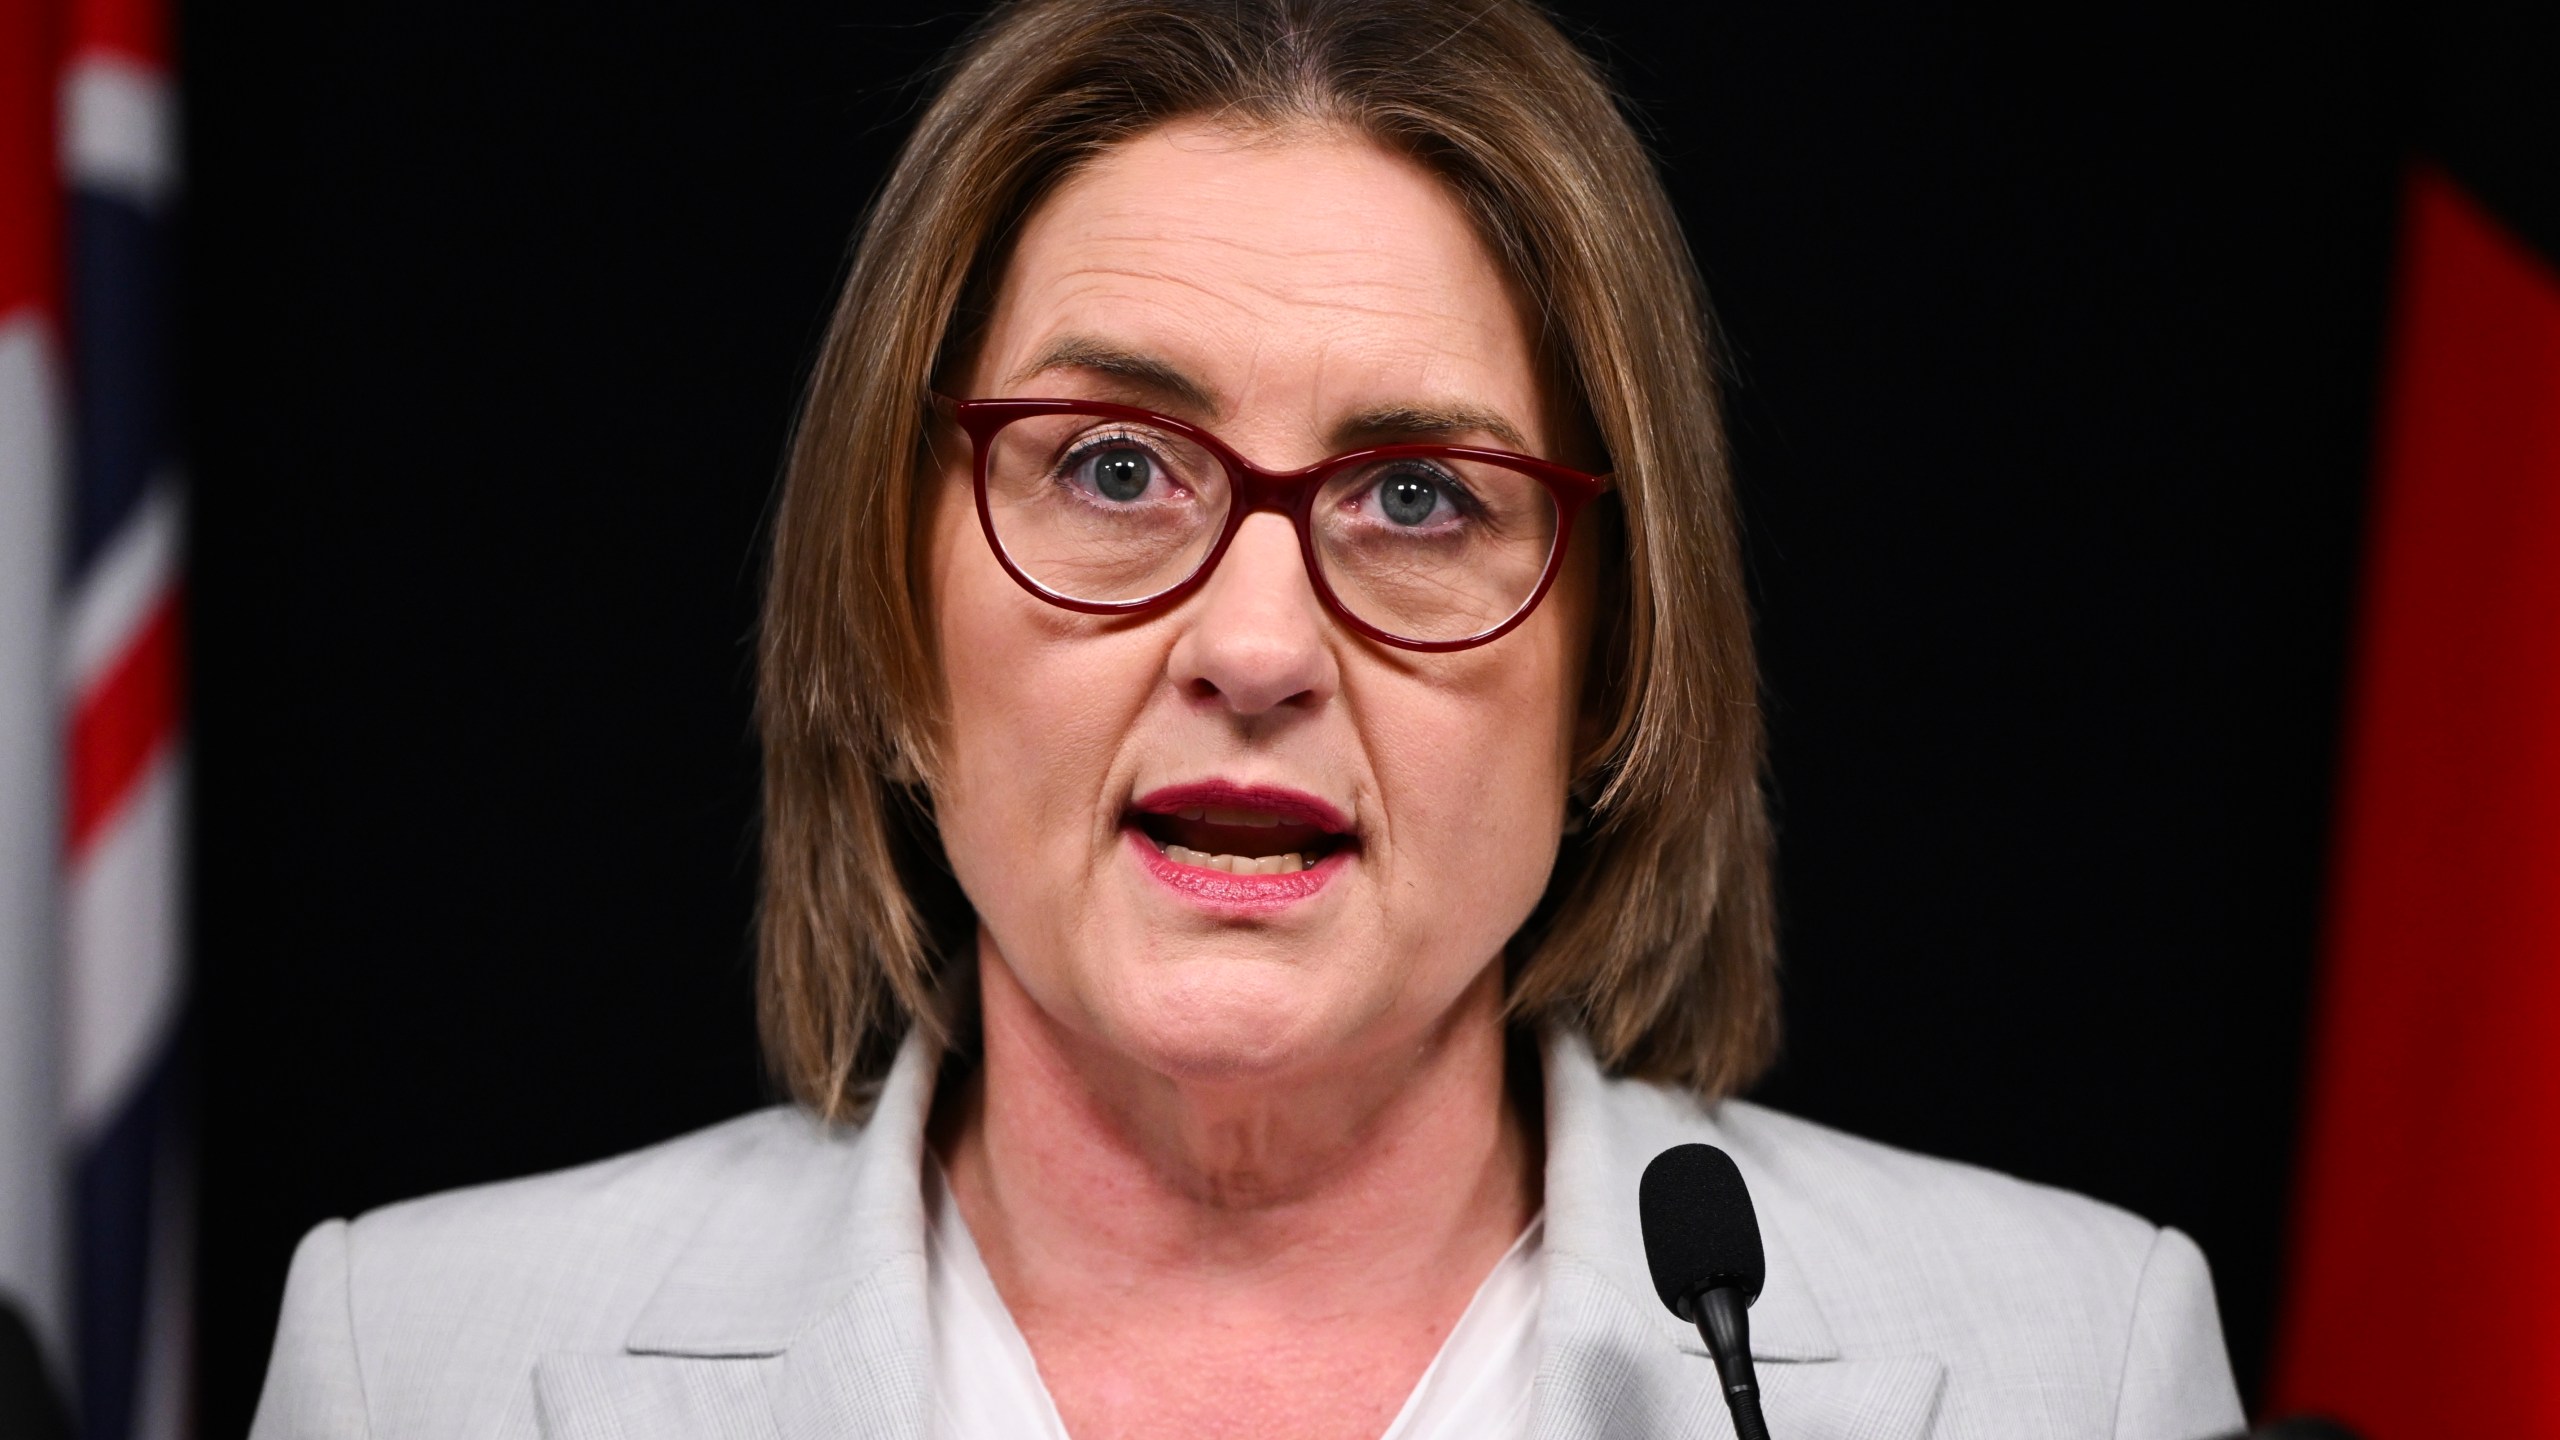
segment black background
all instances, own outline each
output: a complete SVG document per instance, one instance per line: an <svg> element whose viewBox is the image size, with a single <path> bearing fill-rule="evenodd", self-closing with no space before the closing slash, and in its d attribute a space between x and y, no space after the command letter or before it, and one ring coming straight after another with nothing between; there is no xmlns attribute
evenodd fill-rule
<svg viewBox="0 0 2560 1440"><path fill-rule="evenodd" d="M1774 732L1788 955L1789 1051L1765 1098L1865 1134L2091 1192L2195 1233L2214 1260L2236 1361L2253 1387L2269 1337L2405 110L2391 32L2336 12L2316 26L2069 6L2017 24L1970 5L1752 2L1666 9L1578 2L1565 12L1641 105L1731 340L1735 415ZM761 1103L747 969L756 762L747 715L758 540L788 419L855 221L922 93L914 77L966 24L959 10L850 4L269 4L195 6L184 26L192 205L186 343L192 454L203 1166L202 1395L208 1435L246 1427L292 1243L311 1223L424 1191L601 1157Z"/></svg>

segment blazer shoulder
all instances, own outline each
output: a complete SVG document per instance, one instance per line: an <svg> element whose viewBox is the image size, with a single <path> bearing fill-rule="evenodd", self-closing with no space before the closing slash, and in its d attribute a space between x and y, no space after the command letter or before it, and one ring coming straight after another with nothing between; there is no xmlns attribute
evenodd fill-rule
<svg viewBox="0 0 2560 1440"><path fill-rule="evenodd" d="M448 1190L379 1207L352 1220L351 1246L378 1256L408 1251L434 1251L444 1263L459 1261L490 1246L513 1250L526 1235L620 1236L640 1240L676 1229L749 1171L775 1168L818 1123L790 1107L777 1106L749 1113L630 1152L550 1172Z"/></svg>
<svg viewBox="0 0 2560 1440"><path fill-rule="evenodd" d="M2015 1254L2046 1257L2054 1264L2119 1272L2130 1285L2161 1232L2158 1226L2126 1209L2055 1186L2033 1182L1977 1165L1927 1155L1856 1136L1748 1101L1726 1101L1714 1108L1716 1120L1742 1163L1759 1171L1784 1197L1790 1212L1815 1219L1830 1245L1858 1252L1886 1246L1907 1254L1916 1240L1929 1238L1971 1255L1981 1243Z"/></svg>
<svg viewBox="0 0 2560 1440"><path fill-rule="evenodd" d="M344 1225L341 1320L377 1434L510 1435L532 1433L531 1387L520 1383L532 1357L548 1353L617 1353L633 1323L717 1205L739 1193L787 1186L840 1131L790 1107L773 1107L629 1153L555 1172L454 1190L383 1206Z"/></svg>
<svg viewBox="0 0 2560 1440"><path fill-rule="evenodd" d="M383 1206L351 1221L347 1238L349 1284L359 1332L398 1317L376 1313L388 1306L410 1310L454 1304L477 1320L536 1311L580 1317L604 1329L626 1322L714 1205L729 1196L787 1185L811 1153L828 1144L828 1127L798 1109L778 1105L634 1151L554 1172L451 1190Z"/></svg>
<svg viewBox="0 0 2560 1440"><path fill-rule="evenodd" d="M2203 1435L2236 1428L2241 1422L2205 1260L2192 1241L2117 1206L2047 1185L1862 1139L1745 1101L1713 1106L1716 1124L1751 1180L1765 1225L1775 1219L1846 1353L1930 1354L1948 1365L1940 1419L1959 1428L2032 1413L2045 1433Z"/></svg>

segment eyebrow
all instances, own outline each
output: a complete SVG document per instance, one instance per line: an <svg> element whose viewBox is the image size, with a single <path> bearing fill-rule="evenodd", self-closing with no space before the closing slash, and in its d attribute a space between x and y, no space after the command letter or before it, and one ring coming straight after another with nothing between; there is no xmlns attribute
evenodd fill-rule
<svg viewBox="0 0 2560 1440"><path fill-rule="evenodd" d="M1488 408L1464 403L1392 404L1359 412L1337 427L1336 444L1389 440L1443 440L1475 434L1488 435L1510 450L1527 454L1530 448L1525 436L1500 413Z"/></svg>
<svg viewBox="0 0 2560 1440"><path fill-rule="evenodd" d="M1052 340L1006 381L1009 388L1054 370L1078 370L1126 383L1162 402L1206 418L1220 415L1224 408L1211 389L1167 360L1089 336L1069 334ZM1488 435L1506 449L1528 454L1530 446L1522 431L1497 410L1463 402L1398 402L1361 410L1335 426L1334 443L1343 446L1403 440L1412 441L1448 440L1469 435Z"/></svg>
<svg viewBox="0 0 2560 1440"><path fill-rule="evenodd" d="M1208 388L1168 361L1087 336L1067 335L1053 340L1007 381L1008 388L1053 370L1079 370L1123 381L1199 415L1215 416L1222 408Z"/></svg>

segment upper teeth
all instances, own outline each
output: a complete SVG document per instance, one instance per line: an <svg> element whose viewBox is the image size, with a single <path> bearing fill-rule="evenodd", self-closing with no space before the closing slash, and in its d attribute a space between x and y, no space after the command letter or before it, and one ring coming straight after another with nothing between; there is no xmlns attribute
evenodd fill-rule
<svg viewBox="0 0 2560 1440"><path fill-rule="evenodd" d="M1266 812L1208 807L1191 807L1178 811L1181 818L1191 821L1205 821L1212 824L1266 828L1275 827L1282 823L1278 816Z"/></svg>
<svg viewBox="0 0 2560 1440"><path fill-rule="evenodd" d="M1162 853L1177 863L1238 874L1288 874L1311 868L1313 861L1299 851L1258 857L1203 852L1173 842L1161 845Z"/></svg>

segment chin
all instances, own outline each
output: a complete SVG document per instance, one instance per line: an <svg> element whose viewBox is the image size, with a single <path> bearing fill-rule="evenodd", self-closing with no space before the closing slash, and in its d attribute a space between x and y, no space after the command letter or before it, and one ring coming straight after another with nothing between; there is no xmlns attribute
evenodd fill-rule
<svg viewBox="0 0 2560 1440"><path fill-rule="evenodd" d="M1200 1083L1260 1081L1320 1066L1359 1031L1348 1012L1360 1008L1296 966L1221 957L1181 963L1168 973L1128 978L1118 987L1105 1022L1106 1043L1151 1070L1176 1079Z"/></svg>

